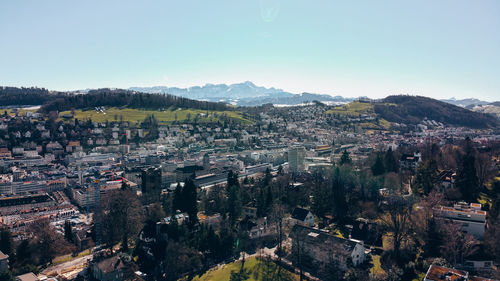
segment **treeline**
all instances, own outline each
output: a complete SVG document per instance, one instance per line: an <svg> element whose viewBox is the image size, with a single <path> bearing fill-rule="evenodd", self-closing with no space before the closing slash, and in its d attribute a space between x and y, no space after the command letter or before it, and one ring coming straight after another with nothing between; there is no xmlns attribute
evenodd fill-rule
<svg viewBox="0 0 500 281"><path fill-rule="evenodd" d="M383 99L381 103L374 103L374 110L380 117L392 122L416 125L421 122L420 121L426 117L433 120L450 125L474 128L490 128L499 126L499 121L496 117L489 115L472 111L450 104L426 97L399 95L397 96L389 96Z"/></svg>
<svg viewBox="0 0 500 281"><path fill-rule="evenodd" d="M228 110L227 104L192 100L171 95L159 94L149 94L119 89L115 90L109 89L90 90L87 94L66 94L43 105L41 109L43 112L58 111L64 111L74 109L87 109L101 106L112 107L122 107L148 109L166 109L170 107L181 108L188 108L208 110Z"/></svg>
<svg viewBox="0 0 500 281"><path fill-rule="evenodd" d="M46 89L33 87L29 88L5 87L0 87L0 105L4 106L23 105L41 105L46 103L56 98L61 97L61 93L51 93Z"/></svg>

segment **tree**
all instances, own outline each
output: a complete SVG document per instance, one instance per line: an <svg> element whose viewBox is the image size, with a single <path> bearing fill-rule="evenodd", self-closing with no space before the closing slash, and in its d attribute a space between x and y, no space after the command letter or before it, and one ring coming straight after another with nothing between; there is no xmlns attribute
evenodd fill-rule
<svg viewBox="0 0 500 281"><path fill-rule="evenodd" d="M437 163L434 159L430 159L419 165L417 169L413 186L415 190L422 194L428 195L435 187L439 181L439 174L438 170Z"/></svg>
<svg viewBox="0 0 500 281"><path fill-rule="evenodd" d="M476 201L479 194L479 182L477 176L475 160L475 156L473 145L471 140L467 137L464 142L464 150L465 154L463 156L457 172L456 187L460 190L463 200L470 202Z"/></svg>
<svg viewBox="0 0 500 281"><path fill-rule="evenodd" d="M190 225L193 225L198 221L197 216L198 211L197 200L197 189L192 179L188 178L185 180L185 184L182 190L182 196L183 206L181 206L181 210L182 210L188 213L189 217L189 221Z"/></svg>
<svg viewBox="0 0 500 281"><path fill-rule="evenodd" d="M398 164L394 155L394 153L391 147L389 147L384 156L384 163L385 171L388 172L392 172L397 173L398 171Z"/></svg>
<svg viewBox="0 0 500 281"><path fill-rule="evenodd" d="M341 166L345 164L349 164L348 165L352 164L352 160L350 156L350 153L346 150L345 149L341 156L339 163L340 167Z"/></svg>
<svg viewBox="0 0 500 281"><path fill-rule="evenodd" d="M10 231L6 228L1 228L0 231L0 251L7 255L12 256L13 243Z"/></svg>
<svg viewBox="0 0 500 281"><path fill-rule="evenodd" d="M402 243L409 237L410 231L410 225L409 220L411 215L412 207L411 203L406 199L402 197L392 197L388 199L387 210L381 217L381 221L383 225L387 231L392 237L393 241L393 246L395 257L398 258L400 251L402 247Z"/></svg>
<svg viewBox="0 0 500 281"><path fill-rule="evenodd" d="M172 206L173 210L172 210L174 214L177 210L181 210L184 204L182 197L182 187L180 183L178 183L174 192L174 196Z"/></svg>
<svg viewBox="0 0 500 281"><path fill-rule="evenodd" d="M377 153L376 158L374 163L371 167L371 170L374 176L376 176L384 174L385 171L383 157L382 159L381 153Z"/></svg>
<svg viewBox="0 0 500 281"><path fill-rule="evenodd" d="M344 177L343 179L341 173L340 168L336 167L334 173L332 185L332 189L331 193L333 197L332 199L334 213L337 220L342 223L347 220L348 208L348 204L346 196L346 189L345 187L346 183Z"/></svg>
<svg viewBox="0 0 500 281"><path fill-rule="evenodd" d="M484 243L491 254L495 259L496 262L500 262L500 224L497 222L500 222L500 214L496 219L497 223L494 223L490 224L485 233L484 238Z"/></svg>
<svg viewBox="0 0 500 281"><path fill-rule="evenodd" d="M68 220L66 220L64 226L64 235L65 239L69 242L73 242L73 235L71 222Z"/></svg>
<svg viewBox="0 0 500 281"><path fill-rule="evenodd" d="M240 217L242 209L242 204L240 199L239 188L239 187L234 185L230 187L228 198L228 210L231 223L232 224L234 224L239 217Z"/></svg>
<svg viewBox="0 0 500 281"><path fill-rule="evenodd" d="M67 241L64 240L63 236L56 232L55 228L47 221L39 221L31 224L28 231L34 236L34 241L35 249L37 253L36 255L38 258L40 264L51 263L54 258L59 254L63 254L70 253L74 250L74 246L70 245Z"/></svg>
<svg viewBox="0 0 500 281"><path fill-rule="evenodd" d="M200 255L198 251L186 245L175 242L169 242L167 246L166 252L166 256L162 264L163 268L164 275L167 281L177 281L184 274L189 273L196 272L201 269L202 265Z"/></svg>
<svg viewBox="0 0 500 281"><path fill-rule="evenodd" d="M137 196L133 190L129 189L124 190L120 189L110 194L106 199L102 201L101 211L102 221L103 241L110 247L114 246L121 238L123 250L128 251L128 246L129 238L136 236L142 228L144 217L144 210Z"/></svg>
<svg viewBox="0 0 500 281"><path fill-rule="evenodd" d="M491 153L478 153L477 158L475 162L478 181L478 186L479 188L483 188L486 183L498 173L498 169L496 167L494 162L493 162Z"/></svg>
<svg viewBox="0 0 500 281"><path fill-rule="evenodd" d="M451 222L450 223L446 223L441 226L441 232L443 236L443 245L441 251L442 255L446 258L448 262L455 266L458 264L463 264L465 258L473 253L476 249L478 242L472 235L465 233L461 231L461 225Z"/></svg>

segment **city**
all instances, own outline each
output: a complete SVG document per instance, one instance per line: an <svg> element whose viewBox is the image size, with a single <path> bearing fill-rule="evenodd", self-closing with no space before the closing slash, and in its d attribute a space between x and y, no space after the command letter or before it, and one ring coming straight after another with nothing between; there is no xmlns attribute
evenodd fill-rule
<svg viewBox="0 0 500 281"><path fill-rule="evenodd" d="M0 1L0 162L0 281L399 281L500 281L500 106L500 2L494 0L340 1L253 0L249 1L132 1L37 1Z"/></svg>

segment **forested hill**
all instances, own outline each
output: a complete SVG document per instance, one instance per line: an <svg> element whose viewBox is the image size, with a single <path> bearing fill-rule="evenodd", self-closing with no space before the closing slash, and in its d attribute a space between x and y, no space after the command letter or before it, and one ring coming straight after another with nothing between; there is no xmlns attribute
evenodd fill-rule
<svg viewBox="0 0 500 281"><path fill-rule="evenodd" d="M229 106L223 103L219 103L191 100L191 99L162 94L150 94L118 89L104 89L92 90L85 94L66 92L51 92L42 88L28 88L0 87L0 105L4 106L15 105L42 105L41 111L48 112L53 110L64 111L74 109L92 109L99 106L114 107L123 107L143 109L166 109L171 107L178 108L186 108L208 110L231 110Z"/></svg>
<svg viewBox="0 0 500 281"><path fill-rule="evenodd" d="M389 96L378 102L374 102L374 110L380 117L392 122L408 124L418 124L425 118L437 121L446 124L474 128L491 128L499 126L499 119L494 116L486 114L471 111L467 109L426 97L416 96L396 95L398 96Z"/></svg>
<svg viewBox="0 0 500 281"><path fill-rule="evenodd" d="M41 105L51 101L59 97L62 97L62 93L54 92L50 92L46 89L33 87L29 88L21 87L23 88L11 87L0 87L0 106L12 106L37 105Z"/></svg>
<svg viewBox="0 0 500 281"><path fill-rule="evenodd" d="M87 109L100 106L113 107L121 107L147 109L166 109L171 107L178 108L186 108L208 110L226 110L230 109L226 104L193 100L186 98L179 97L171 95L159 94L149 94L119 89L115 90L107 89L90 90L87 94L67 94L62 97L45 104L40 109L45 112L56 110L63 111L73 109Z"/></svg>

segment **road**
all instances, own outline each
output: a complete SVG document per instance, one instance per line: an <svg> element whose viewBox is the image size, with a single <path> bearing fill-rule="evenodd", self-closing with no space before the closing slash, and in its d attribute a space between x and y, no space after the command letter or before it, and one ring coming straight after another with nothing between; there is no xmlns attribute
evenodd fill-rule
<svg viewBox="0 0 500 281"><path fill-rule="evenodd" d="M41 274L48 276L56 276L61 275L68 276L75 276L87 266L88 262L92 260L92 254L83 256L63 263L51 266L43 270Z"/></svg>

